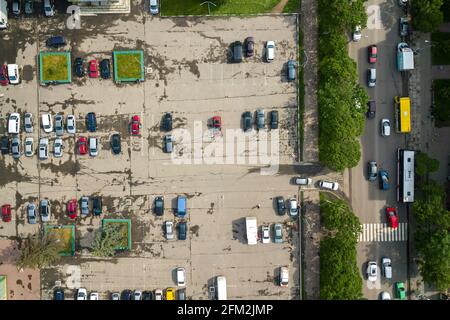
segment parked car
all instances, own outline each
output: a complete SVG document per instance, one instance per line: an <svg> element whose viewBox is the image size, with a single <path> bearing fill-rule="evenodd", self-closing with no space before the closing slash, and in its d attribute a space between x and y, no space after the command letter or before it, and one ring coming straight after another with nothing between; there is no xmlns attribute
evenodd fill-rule
<svg viewBox="0 0 450 320"><path fill-rule="evenodd" d="M99 296L98 292L91 292L90 295L90 299L88 300L99 300Z"/></svg>
<svg viewBox="0 0 450 320"><path fill-rule="evenodd" d="M72 199L68 202L67 207L67 209L68 215L70 219L75 219L77 216L77 201L76 199Z"/></svg>
<svg viewBox="0 0 450 320"><path fill-rule="evenodd" d="M8 75L8 71L7 64L3 64L0 68L0 85L5 86L7 86L9 82Z"/></svg>
<svg viewBox="0 0 450 320"><path fill-rule="evenodd" d="M247 111L242 114L243 128L244 132L246 132L252 129L252 116L251 112Z"/></svg>
<svg viewBox="0 0 450 320"><path fill-rule="evenodd" d="M272 110L270 113L270 125L271 129L278 129L278 115L279 115L277 110Z"/></svg>
<svg viewBox="0 0 450 320"><path fill-rule="evenodd" d="M360 25L356 25L352 35L353 41L356 41L354 42L360 41L362 36L361 31L361 27Z"/></svg>
<svg viewBox="0 0 450 320"><path fill-rule="evenodd" d="M47 159L48 157L48 148L49 140L46 138L41 138L39 144L39 159L42 160Z"/></svg>
<svg viewBox="0 0 450 320"><path fill-rule="evenodd" d="M371 181L375 181L377 178L378 173L377 164L375 161L369 161L367 164L367 168L368 180Z"/></svg>
<svg viewBox="0 0 450 320"><path fill-rule="evenodd" d="M133 294L131 290L127 289L126 289L122 291L122 300L132 300Z"/></svg>
<svg viewBox="0 0 450 320"><path fill-rule="evenodd" d="M153 300L153 293L150 291L143 291L142 296L142 300Z"/></svg>
<svg viewBox="0 0 450 320"><path fill-rule="evenodd" d="M279 268L281 269L280 270L279 285L282 287L288 287L289 279L289 272L288 267L284 266Z"/></svg>
<svg viewBox="0 0 450 320"><path fill-rule="evenodd" d="M2 206L2 221L5 222L10 222L11 220L11 206L10 204L6 204Z"/></svg>
<svg viewBox="0 0 450 320"><path fill-rule="evenodd" d="M374 282L377 280L378 274L377 267L377 263L374 261L369 261L367 265L367 267L366 272L368 281Z"/></svg>
<svg viewBox="0 0 450 320"><path fill-rule="evenodd" d="M172 117L171 113L165 113L162 119L162 122L161 127L163 131L171 131L172 129Z"/></svg>
<svg viewBox="0 0 450 320"><path fill-rule="evenodd" d="M42 199L40 202L40 213L41 221L44 222L48 222L50 218L50 204L48 200L46 199Z"/></svg>
<svg viewBox="0 0 450 320"><path fill-rule="evenodd" d="M296 65L297 65L295 61L293 60L289 60L287 64L287 80L290 81L294 81L296 78Z"/></svg>
<svg viewBox="0 0 450 320"><path fill-rule="evenodd" d="M370 45L368 48L368 60L370 64L373 64L377 62L377 46L375 45Z"/></svg>
<svg viewBox="0 0 450 320"><path fill-rule="evenodd" d="M88 131L93 132L94 132L97 130L97 126L96 115L94 112L89 112L86 117L86 123Z"/></svg>
<svg viewBox="0 0 450 320"><path fill-rule="evenodd" d="M173 150L173 144L172 135L165 135L164 140L164 151L167 153L171 153Z"/></svg>
<svg viewBox="0 0 450 320"><path fill-rule="evenodd" d="M34 203L29 203L27 207L27 214L28 222L31 224L35 224L37 223L36 206Z"/></svg>
<svg viewBox="0 0 450 320"><path fill-rule="evenodd" d="M158 0L149 0L149 10L151 14L155 15L159 13L159 7Z"/></svg>
<svg viewBox="0 0 450 320"><path fill-rule="evenodd" d="M284 197L279 196L277 198L276 196L277 212L280 215L284 215L286 210L285 202L283 198Z"/></svg>
<svg viewBox="0 0 450 320"><path fill-rule="evenodd" d="M282 225L281 223L278 223L274 224L274 233L273 231L274 237L274 242L277 243L281 243L283 242L282 229Z"/></svg>
<svg viewBox="0 0 450 320"><path fill-rule="evenodd" d="M403 282L396 282L395 285L395 289L397 296L400 300L405 300L406 298L406 291L405 286Z"/></svg>
<svg viewBox="0 0 450 320"><path fill-rule="evenodd" d="M84 155L87 154L87 138L82 136L80 136L78 140L78 151L80 155Z"/></svg>
<svg viewBox="0 0 450 320"><path fill-rule="evenodd" d="M89 77L92 78L98 78L99 74L99 72L98 61L94 59L89 61Z"/></svg>
<svg viewBox="0 0 450 320"><path fill-rule="evenodd" d="M84 59L77 57L75 60L74 64L74 68L76 76L81 78L84 77L85 73L84 64Z"/></svg>
<svg viewBox="0 0 450 320"><path fill-rule="evenodd" d="M182 286L183 288L186 284L185 269L181 267L178 267L176 270L177 286Z"/></svg>
<svg viewBox="0 0 450 320"><path fill-rule="evenodd" d="M111 136L111 142L110 140L111 147L113 154L117 154L116 155L121 153L121 138L120 134L116 133Z"/></svg>
<svg viewBox="0 0 450 320"><path fill-rule="evenodd" d="M240 41L236 41L232 43L231 48L231 62L234 63L238 63L242 62L242 44Z"/></svg>
<svg viewBox="0 0 450 320"><path fill-rule="evenodd" d="M12 157L16 159L20 158L21 154L21 146L20 139L18 136L14 136L12 139L11 147L11 151Z"/></svg>
<svg viewBox="0 0 450 320"><path fill-rule="evenodd" d="M65 297L63 289L57 288L59 289L55 289L54 294L54 300L65 300Z"/></svg>
<svg viewBox="0 0 450 320"><path fill-rule="evenodd" d="M215 116L211 118L210 123L211 127L215 129L221 130L221 117L219 116Z"/></svg>
<svg viewBox="0 0 450 320"><path fill-rule="evenodd" d="M262 243L270 243L270 227L268 226L262 226L261 229L261 235Z"/></svg>
<svg viewBox="0 0 450 320"><path fill-rule="evenodd" d="M389 226L394 229L396 229L398 226L398 215L396 209L393 207L387 207L386 210L386 214Z"/></svg>
<svg viewBox="0 0 450 320"><path fill-rule="evenodd" d="M47 133L51 133L53 131L53 127L52 118L50 114L46 113L45 113L41 115L41 122L43 130Z"/></svg>
<svg viewBox="0 0 450 320"><path fill-rule="evenodd" d="M133 115L131 121L130 126L130 130L132 135L139 135L140 133L140 128L142 128L141 122L140 121L140 117L137 115Z"/></svg>
<svg viewBox="0 0 450 320"><path fill-rule="evenodd" d="M391 279L392 277L392 270L391 259L386 257L383 257L382 259L383 273L384 275L387 279Z"/></svg>
<svg viewBox="0 0 450 320"><path fill-rule="evenodd" d="M155 198L154 203L154 212L156 215L161 216L164 214L164 198L161 196L159 196Z"/></svg>
<svg viewBox="0 0 450 320"><path fill-rule="evenodd" d="M92 211L95 216L98 216L102 214L102 197L98 196L92 198L92 202L93 206Z"/></svg>
<svg viewBox="0 0 450 320"><path fill-rule="evenodd" d="M111 300L120 300L120 294L121 293L115 292L111 294Z"/></svg>
<svg viewBox="0 0 450 320"><path fill-rule="evenodd" d="M24 10L25 14L29 15L33 13L33 6L34 8L33 0L25 0Z"/></svg>
<svg viewBox="0 0 450 320"><path fill-rule="evenodd" d="M93 157L97 156L98 154L98 139L95 137L89 137L89 155Z"/></svg>
<svg viewBox="0 0 450 320"><path fill-rule="evenodd" d="M173 288L167 288L165 294L166 294L165 296L165 300L175 300L175 289Z"/></svg>
<svg viewBox="0 0 450 320"><path fill-rule="evenodd" d="M319 187L324 189L333 190L338 190L339 186L340 185L336 182L330 182L322 180L320 181L319 182Z"/></svg>
<svg viewBox="0 0 450 320"><path fill-rule="evenodd" d="M186 300L186 294L185 289L181 289L177 290L177 300Z"/></svg>
<svg viewBox="0 0 450 320"><path fill-rule="evenodd" d="M247 37L245 40L245 51L246 57L250 57L253 56L254 52L254 38L252 37Z"/></svg>
<svg viewBox="0 0 450 320"><path fill-rule="evenodd" d="M383 190L388 190L389 188L389 176L387 171L385 170L381 170L379 171L379 175L380 189Z"/></svg>
<svg viewBox="0 0 450 320"><path fill-rule="evenodd" d="M381 300L391 300L391 297L389 293L385 291L384 290L381 294Z"/></svg>
<svg viewBox="0 0 450 320"><path fill-rule="evenodd" d="M275 42L273 41L267 41L266 46L266 61L269 62L273 61L274 60L275 52Z"/></svg>
<svg viewBox="0 0 450 320"><path fill-rule="evenodd" d="M401 37L405 37L409 35L409 21L407 17L400 17L399 22L399 33Z"/></svg>
<svg viewBox="0 0 450 320"><path fill-rule="evenodd" d="M376 69L374 68L369 68L367 71L367 83L368 87L375 87L376 85Z"/></svg>
<svg viewBox="0 0 450 320"><path fill-rule="evenodd" d="M407 6L408 2L408 0L398 0L399 7L400 6Z"/></svg>
<svg viewBox="0 0 450 320"><path fill-rule="evenodd" d="M155 301L156 300L162 300L163 298L163 294L162 290L158 289L157 288L154 292Z"/></svg>
<svg viewBox="0 0 450 320"><path fill-rule="evenodd" d="M265 114L264 110L258 109L256 111L256 126L258 130L263 129L265 126Z"/></svg>
<svg viewBox="0 0 450 320"><path fill-rule="evenodd" d="M19 16L21 12L21 1L19 0L12 0L12 12L15 16Z"/></svg>
<svg viewBox="0 0 450 320"><path fill-rule="evenodd" d="M70 134L75 134L76 132L76 119L74 115L68 115L67 117L66 124L67 132Z"/></svg>
<svg viewBox="0 0 450 320"><path fill-rule="evenodd" d="M384 117L381 121L381 135L384 136L390 136L390 120L385 118Z"/></svg>
<svg viewBox="0 0 450 320"><path fill-rule="evenodd" d="M20 82L19 68L17 64L7 64L7 65L9 84L19 84Z"/></svg>
<svg viewBox="0 0 450 320"><path fill-rule="evenodd" d="M62 136L64 133L64 116L60 114L56 114L54 118L55 122L55 131L57 136Z"/></svg>
<svg viewBox="0 0 450 320"><path fill-rule="evenodd" d="M57 158L59 158L63 156L63 148L64 148L63 144L63 140L60 138L56 138L54 144L54 156Z"/></svg>
<svg viewBox="0 0 450 320"><path fill-rule="evenodd" d="M55 12L55 7L53 1L54 0L44 0L43 3L45 16L47 17L51 17L54 16Z"/></svg>
<svg viewBox="0 0 450 320"><path fill-rule="evenodd" d="M81 216L85 216L89 214L89 198L90 197L84 196L80 198L80 208Z"/></svg>
<svg viewBox="0 0 450 320"><path fill-rule="evenodd" d="M312 179L310 178L302 177L298 177L294 179L294 182L297 186L298 185L308 186L312 184Z"/></svg>
<svg viewBox="0 0 450 320"><path fill-rule="evenodd" d="M295 199L290 199L289 202L289 214L294 217L298 215L298 207L297 200Z"/></svg>
<svg viewBox="0 0 450 320"><path fill-rule="evenodd" d="M139 290L135 290L133 296L133 300L142 300L142 291Z"/></svg>
<svg viewBox="0 0 450 320"><path fill-rule="evenodd" d="M8 136L2 136L1 139L1 154L3 154L4 155L9 153L10 151L10 140Z"/></svg>
<svg viewBox="0 0 450 320"><path fill-rule="evenodd" d="M19 134L20 132L20 114L18 113L11 113L8 120L8 133L11 134Z"/></svg>
<svg viewBox="0 0 450 320"><path fill-rule="evenodd" d="M49 47L57 47L66 45L66 42L63 36L52 36L46 40L46 45Z"/></svg>
<svg viewBox="0 0 450 320"><path fill-rule="evenodd" d="M32 157L34 154L34 139L31 137L27 137L25 140L25 156L28 157Z"/></svg>
<svg viewBox="0 0 450 320"><path fill-rule="evenodd" d="M100 68L101 76L103 79L107 79L111 78L111 74L110 61L109 59L103 59L100 63Z"/></svg>
<svg viewBox="0 0 450 320"><path fill-rule="evenodd" d="M24 116L24 124L25 132L28 133L32 133L33 131L33 118L32 114L27 112Z"/></svg>
<svg viewBox="0 0 450 320"><path fill-rule="evenodd" d="M167 240L172 240L174 239L173 222L171 221L166 221L165 224L165 235Z"/></svg>
<svg viewBox="0 0 450 320"><path fill-rule="evenodd" d="M368 102L368 107L367 114L366 114L369 119L375 118L376 112L376 102L372 100Z"/></svg>
<svg viewBox="0 0 450 320"><path fill-rule="evenodd" d="M187 222L185 221L181 221L178 225L178 239L181 240L186 240L187 238Z"/></svg>

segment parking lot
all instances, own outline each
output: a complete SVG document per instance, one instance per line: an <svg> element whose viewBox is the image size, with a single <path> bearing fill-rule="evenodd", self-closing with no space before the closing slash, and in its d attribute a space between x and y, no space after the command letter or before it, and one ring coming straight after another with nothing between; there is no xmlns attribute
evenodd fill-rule
<svg viewBox="0 0 450 320"><path fill-rule="evenodd" d="M50 20L34 19L11 21L11 28L2 35L6 50L0 54L0 60L19 64L22 70L22 84L2 88L0 100L0 134L5 134L8 114L14 112L34 114L35 126L33 134L20 133L22 143L27 135L34 137L36 147L40 137L49 136L51 154L55 133L45 134L37 123L40 113L74 114L77 119L77 135L64 134L63 139L65 145L63 157L38 161L37 156L15 160L9 155L0 157L0 167L4 173L0 178L1 203L11 203L17 215L10 224L2 223L1 236L23 236L37 231L39 226L26 223L26 205L47 198L51 203L51 224L70 224L65 205L70 199L98 195L103 197L103 215L75 220L77 256L63 259L60 266L41 272L42 298L49 298L58 279L69 290L84 286L89 291L98 291L103 298L109 298L109 292L127 289L151 290L175 287L173 269L182 266L187 270L187 298L208 299L208 287L215 276L227 276L228 297L238 299L283 299L298 298L299 256L297 223L287 216L276 216L274 197L298 198L298 188L288 183L292 173L283 172L283 165L293 164L297 157L297 86L286 79L286 62L297 57L296 16L263 16L247 18L151 18L137 5L129 17L82 17L82 30L64 30L65 15ZM116 84L110 79L74 79L70 85L41 86L38 82L36 56L44 47L45 39L56 34L65 36L68 45L57 51L71 51L73 59L82 56L85 60L110 58L113 50L130 49L143 50L146 74L144 83ZM92 257L89 252L102 218L128 218L132 220L132 250L109 260ZM256 216L259 225L280 222L284 225L284 242L248 246L245 237L245 216ZM177 195L185 195L187 199L188 240L165 241L162 222L168 220L179 222L173 213ZM240 132L242 112L265 109L266 129L227 139L229 133ZM248 36L255 37L255 55L239 64L227 63L228 45L234 41L243 41ZM160 121L165 111L173 114L174 153L163 153L162 142L165 133L160 131ZM76 141L80 136L100 138L100 153L94 158L76 153ZM290 280L289 289L279 287L276 281L278 266L289 265ZM109 145L111 133L121 133L123 153L114 156ZM275 60L271 63L264 62L264 44L268 39L276 42ZM166 208L163 218L151 213L155 196L164 195ZM87 133L84 118L89 111L97 114L98 130L94 133ZM129 129L131 115L140 115L142 126L140 136L130 136ZM207 120L216 115L222 118L222 132L216 134L206 128ZM267 116L270 110L279 110L280 130L269 130ZM281 169L266 172L260 170L278 163ZM277 138L276 151L271 144ZM239 148L239 142L246 141L243 148Z"/></svg>

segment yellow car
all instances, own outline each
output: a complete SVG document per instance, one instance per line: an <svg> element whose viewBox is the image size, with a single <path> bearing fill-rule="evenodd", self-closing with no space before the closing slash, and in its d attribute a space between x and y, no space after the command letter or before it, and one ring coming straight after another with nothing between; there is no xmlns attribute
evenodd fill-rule
<svg viewBox="0 0 450 320"><path fill-rule="evenodd" d="M166 292L165 299L168 300L175 300L175 289L173 288L167 288L165 294Z"/></svg>

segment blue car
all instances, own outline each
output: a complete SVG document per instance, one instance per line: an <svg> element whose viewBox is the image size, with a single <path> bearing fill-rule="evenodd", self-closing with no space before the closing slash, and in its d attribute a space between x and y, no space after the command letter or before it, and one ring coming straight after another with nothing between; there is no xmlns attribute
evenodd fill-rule
<svg viewBox="0 0 450 320"><path fill-rule="evenodd" d="M178 239L181 240L186 240L187 236L187 222L183 221L178 224Z"/></svg>
<svg viewBox="0 0 450 320"><path fill-rule="evenodd" d="M94 132L98 129L97 128L96 116L94 112L91 112L87 114L86 121L87 128L90 132Z"/></svg>
<svg viewBox="0 0 450 320"><path fill-rule="evenodd" d="M103 79L107 79L111 77L110 64L110 60L108 59L103 59L100 63L100 70L101 76Z"/></svg>
<svg viewBox="0 0 450 320"><path fill-rule="evenodd" d="M389 176L387 171L385 170L380 170L379 174L380 182L380 189L384 190L388 190L389 188Z"/></svg>

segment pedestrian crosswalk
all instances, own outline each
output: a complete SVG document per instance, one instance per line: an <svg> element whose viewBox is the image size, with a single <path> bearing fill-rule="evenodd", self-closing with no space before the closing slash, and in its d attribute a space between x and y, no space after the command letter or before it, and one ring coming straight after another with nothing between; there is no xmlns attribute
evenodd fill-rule
<svg viewBox="0 0 450 320"><path fill-rule="evenodd" d="M358 238L358 242L386 242L407 241L407 223L399 223L398 228L394 229L389 227L387 223L370 223L368 224L362 224L362 231Z"/></svg>

